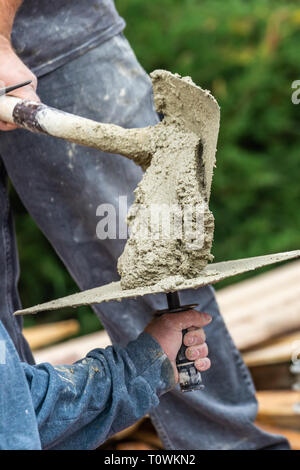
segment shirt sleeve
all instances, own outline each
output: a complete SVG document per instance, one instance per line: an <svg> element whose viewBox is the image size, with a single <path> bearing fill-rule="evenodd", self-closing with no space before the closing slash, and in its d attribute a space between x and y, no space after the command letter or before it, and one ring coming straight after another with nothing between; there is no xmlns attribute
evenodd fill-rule
<svg viewBox="0 0 300 470"><path fill-rule="evenodd" d="M96 349L92 351L83 359L71 365L53 366L47 363L31 366L24 363L23 367L30 389L37 420L42 445L44 449L94 449L113 434L129 426L146 414L159 403L159 396L172 388L175 384L173 368L168 358L160 346L153 337L146 333L142 333L136 340L129 343L126 348L111 346L105 349Z"/></svg>

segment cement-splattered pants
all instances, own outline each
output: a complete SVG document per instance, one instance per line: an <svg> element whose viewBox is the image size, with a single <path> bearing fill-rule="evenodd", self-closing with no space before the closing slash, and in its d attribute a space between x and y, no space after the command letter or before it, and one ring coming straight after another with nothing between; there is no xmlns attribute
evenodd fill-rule
<svg viewBox="0 0 300 470"><path fill-rule="evenodd" d="M32 362L32 355L21 333L21 319L12 316L13 311L20 307L17 289L18 269L17 253L6 185L6 172L27 209L50 241L81 289L87 289L117 280L116 262L123 249L125 240L99 240L96 235L97 218L96 209L101 203L113 203L118 211L118 197L128 195L128 201L132 202L132 193L142 175L141 170L131 161L121 156L108 155L96 150L78 146L46 136L34 135L22 130L0 134L0 317L24 361ZM206 329L212 368L203 374L205 391L182 395L177 389L164 395L159 406L151 412L151 417L166 449L234 449L289 448L284 438L263 433L253 425L257 410L254 388L248 371L230 337L219 313L212 287L208 287L193 291L181 292L182 303L200 303L200 309L213 315L213 321ZM123 35L119 35L53 72L40 78L38 92L43 102L59 109L96 120L115 123L127 127L141 127L154 124L158 121L153 105L150 80L138 63ZM150 319L152 310L166 307L164 294L96 306L95 311L114 342L123 345L137 336Z"/></svg>

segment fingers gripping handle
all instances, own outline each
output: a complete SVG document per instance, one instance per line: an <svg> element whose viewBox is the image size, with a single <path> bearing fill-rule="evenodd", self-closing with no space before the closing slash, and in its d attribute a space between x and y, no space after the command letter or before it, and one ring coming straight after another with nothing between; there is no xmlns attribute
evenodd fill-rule
<svg viewBox="0 0 300 470"><path fill-rule="evenodd" d="M177 371L178 369L180 387L182 392L186 392L204 389L204 385L202 384L202 380L200 372L196 369L193 361L188 361L185 354L187 347L183 344L182 344L176 359ZM189 330L183 330L183 337L187 332Z"/></svg>
<svg viewBox="0 0 300 470"><path fill-rule="evenodd" d="M179 381L180 387L182 392L188 392L193 391L200 390L204 389L200 372L195 368L194 362L187 359L185 354L187 347L182 343L176 359L177 368L179 376ZM180 303L179 296L177 292L173 292L171 293L167 293L168 309L159 311L156 313L159 315L166 313L177 313L189 310L197 306L198 305L189 305L181 306ZM189 330L183 330L182 332L183 338L187 331Z"/></svg>

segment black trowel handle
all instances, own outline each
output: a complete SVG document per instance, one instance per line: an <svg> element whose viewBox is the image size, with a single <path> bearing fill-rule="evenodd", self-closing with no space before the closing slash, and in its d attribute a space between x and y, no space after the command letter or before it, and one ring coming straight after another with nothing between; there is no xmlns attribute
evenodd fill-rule
<svg viewBox="0 0 300 470"><path fill-rule="evenodd" d="M203 383L202 385L202 380L200 372L195 368L193 361L189 361L186 357L185 352L187 348L184 344L182 344L176 358L177 370L178 370L180 387L182 392L186 392L205 389ZM188 330L182 330L183 336L187 333Z"/></svg>
<svg viewBox="0 0 300 470"><path fill-rule="evenodd" d="M194 367L194 362L187 359L185 354L186 346L182 344L177 356L176 361L179 378L180 387L182 392L186 392L198 390L202 390L204 387L201 376L200 372ZM167 313L177 313L189 310L196 307L198 305L189 305L181 306L179 296L177 292L173 292L171 293L167 293L168 308L169 309L157 312L160 315ZM183 330L183 337L187 332L189 330Z"/></svg>

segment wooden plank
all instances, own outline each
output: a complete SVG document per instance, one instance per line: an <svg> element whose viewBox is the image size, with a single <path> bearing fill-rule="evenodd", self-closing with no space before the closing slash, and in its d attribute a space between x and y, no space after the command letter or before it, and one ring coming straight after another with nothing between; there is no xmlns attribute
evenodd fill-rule
<svg viewBox="0 0 300 470"><path fill-rule="evenodd" d="M137 441L123 441L119 443L118 443L116 447L117 452L118 451L130 451L135 450L146 451L153 450L157 450L159 449L150 445L145 442Z"/></svg>
<svg viewBox="0 0 300 470"><path fill-rule="evenodd" d="M295 378L290 372L290 363L279 363L281 364L260 365L262 366L251 367L250 371L256 390L290 390L295 382Z"/></svg>
<svg viewBox="0 0 300 470"><path fill-rule="evenodd" d="M78 333L80 328L79 322L74 319L53 323L48 324L44 324L26 328L23 329L23 333L29 344L32 350L35 350L62 340Z"/></svg>
<svg viewBox="0 0 300 470"><path fill-rule="evenodd" d="M296 330L300 330L300 261L293 261L287 265L274 269L270 272L258 275L254 278L223 289L217 292L217 300L226 324L238 348L244 350L255 347L271 339Z"/></svg>
<svg viewBox="0 0 300 470"><path fill-rule="evenodd" d="M296 284L299 277L300 267L300 261L296 260L282 266L274 268L272 270L262 274L257 274L256 276L224 288L217 291L218 300L222 304L228 320L236 316L240 317L239 310L239 306L245 304L253 300L253 291L260 297L273 295L278 286L284 289L291 284Z"/></svg>
<svg viewBox="0 0 300 470"><path fill-rule="evenodd" d="M48 362L55 364L70 364L86 356L87 353L93 349L98 348L104 348L111 344L108 334L104 331L100 331L98 332L81 337L69 340L61 344L53 346L43 350L38 350L34 352L34 356L37 363Z"/></svg>
<svg viewBox="0 0 300 470"><path fill-rule="evenodd" d="M292 390L285 390L283 391L263 391L257 392L258 410L257 421L266 424L300 430L300 414L296 412L295 405L300 403L300 393Z"/></svg>
<svg viewBox="0 0 300 470"><path fill-rule="evenodd" d="M250 367L291 362L292 354L295 350L295 346L298 342L298 350L300 350L300 331L298 331L270 341L265 345L261 347L254 350L243 352L243 358L247 366Z"/></svg>

